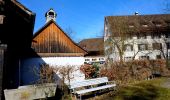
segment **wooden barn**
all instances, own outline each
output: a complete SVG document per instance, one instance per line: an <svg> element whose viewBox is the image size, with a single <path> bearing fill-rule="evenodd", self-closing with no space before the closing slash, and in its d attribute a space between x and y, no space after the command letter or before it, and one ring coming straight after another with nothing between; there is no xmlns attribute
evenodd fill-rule
<svg viewBox="0 0 170 100"><path fill-rule="evenodd" d="M29 53L28 53L31 48L31 44L33 33L34 24L35 18L35 14L24 6L15 0L0 0L0 43L2 45L6 45L7 48L6 49L4 55L4 66L3 70L4 80L3 79L4 88L16 88L20 85L20 81L19 70L20 60L25 58L27 57Z"/></svg>
<svg viewBox="0 0 170 100"><path fill-rule="evenodd" d="M78 70L80 66L84 64L84 55L88 54L87 53L87 52L75 43L61 28L55 21L56 17L56 14L54 10L52 9L51 9L45 14L46 18L46 24L35 33L33 37L32 44L32 49L37 53L39 57L33 57L25 60L22 64L26 70L33 70L28 66L39 66L44 63L54 67L65 66L72 66L77 68L74 68L80 72L75 72L76 75L73 76L75 76L79 75L79 76L84 78L84 76L85 75L81 74L80 70ZM27 73L23 73L23 79L30 79L24 81L24 84L27 84L33 81L29 81L31 80L35 80L29 78L33 78L29 76L31 75L26 72Z"/></svg>
<svg viewBox="0 0 170 100"><path fill-rule="evenodd" d="M75 57L84 57L85 54L87 54L87 52L74 42L61 28L55 21L56 14L54 10L52 9L51 9L45 14L46 18L46 24L35 33L33 37L32 45L32 49L41 57L46 57L44 58L51 57L57 57L61 58L62 57L69 58L74 57L74 59L70 59L70 61L73 60L71 65L73 64L74 66L74 62L79 62L75 60ZM63 62L64 61L55 61L58 62L58 65L61 65L59 63ZM69 64L71 63L65 62Z"/></svg>
<svg viewBox="0 0 170 100"><path fill-rule="evenodd" d="M33 33L34 24L35 18L35 14L17 1L15 0L0 0L0 94L1 92L1 86L2 88L2 90L16 88L21 85L20 74L20 61L28 56L31 49L31 44ZM2 100L5 98L0 98L0 100Z"/></svg>

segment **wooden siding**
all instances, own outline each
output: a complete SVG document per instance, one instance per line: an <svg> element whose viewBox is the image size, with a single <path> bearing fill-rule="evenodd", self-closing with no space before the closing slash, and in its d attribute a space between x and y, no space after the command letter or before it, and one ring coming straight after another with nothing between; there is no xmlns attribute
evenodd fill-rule
<svg viewBox="0 0 170 100"><path fill-rule="evenodd" d="M87 53L76 44L61 30L54 22L50 22L47 26L42 29L43 30L39 32L41 33L35 33L38 34L38 35L34 37L32 44L32 48L38 53L85 53L83 54Z"/></svg>
<svg viewBox="0 0 170 100"><path fill-rule="evenodd" d="M38 53L39 56L44 57L83 57L84 55L84 53Z"/></svg>
<svg viewBox="0 0 170 100"><path fill-rule="evenodd" d="M0 15L0 24L3 24L4 19L4 15Z"/></svg>
<svg viewBox="0 0 170 100"><path fill-rule="evenodd" d="M6 45L2 45L1 43L0 48L0 100L1 100L2 94L3 96L2 92L3 88L2 87L3 78L3 74L4 60L4 53L6 49L7 46Z"/></svg>

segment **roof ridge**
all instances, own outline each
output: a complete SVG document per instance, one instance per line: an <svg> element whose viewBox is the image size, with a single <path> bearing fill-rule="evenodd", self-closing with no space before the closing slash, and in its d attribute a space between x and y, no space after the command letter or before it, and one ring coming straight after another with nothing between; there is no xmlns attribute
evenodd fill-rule
<svg viewBox="0 0 170 100"><path fill-rule="evenodd" d="M170 15L170 14L144 14L140 15L141 14L137 15L113 15L105 16L105 18L108 17L130 17L133 16L131 17L140 16L163 16Z"/></svg>

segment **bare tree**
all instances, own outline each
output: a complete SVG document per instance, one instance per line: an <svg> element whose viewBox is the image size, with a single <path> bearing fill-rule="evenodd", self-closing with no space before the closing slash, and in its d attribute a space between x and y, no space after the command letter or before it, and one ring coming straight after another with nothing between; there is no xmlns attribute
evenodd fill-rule
<svg viewBox="0 0 170 100"><path fill-rule="evenodd" d="M112 26L108 28L110 29L109 32L110 34L109 39L107 39L105 43L107 44L104 44L110 47L107 52L109 52L108 54L112 53L119 58L121 64L122 63L124 62L124 56L126 49L128 45L132 46L132 49L135 47L133 47L136 43L136 40L132 39L131 39L134 32L137 33L138 33L138 28L137 26L139 25L129 25L128 18L129 17L119 17L119 21L117 21L116 17L115 19L111 19L111 24ZM138 52L139 51L134 51L134 54L132 58L134 59Z"/></svg>
<svg viewBox="0 0 170 100"><path fill-rule="evenodd" d="M75 72L75 66L69 66L71 65L63 66L51 66L47 64L42 64L40 67L40 69L37 69L36 66L33 70L34 74L39 78L36 83L40 84L45 83L53 83L57 81L58 79L55 78L59 78L54 76L57 75L62 79L60 81L63 83L60 85L64 85L66 81L68 81L68 85L70 84L70 80L74 78L73 75L74 70Z"/></svg>
<svg viewBox="0 0 170 100"><path fill-rule="evenodd" d="M66 81L68 81L68 85L70 85L70 83L71 79L75 78L73 77L73 73L75 70L75 66L73 66L67 65L69 66L64 66L56 67L60 69L59 70L58 72L62 79L62 81L63 83L61 84L65 84Z"/></svg>
<svg viewBox="0 0 170 100"><path fill-rule="evenodd" d="M76 37L76 32L70 27L69 27L65 29L65 31L69 37L75 41L76 40L75 35Z"/></svg>

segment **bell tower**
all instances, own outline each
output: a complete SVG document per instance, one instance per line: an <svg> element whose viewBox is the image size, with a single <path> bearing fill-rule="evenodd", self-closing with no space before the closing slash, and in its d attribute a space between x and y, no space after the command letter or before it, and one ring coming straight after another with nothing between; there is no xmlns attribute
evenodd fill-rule
<svg viewBox="0 0 170 100"><path fill-rule="evenodd" d="M45 15L46 19L46 23L51 20L52 20L56 21L56 17L57 15L53 9L51 7L50 10L47 11Z"/></svg>

